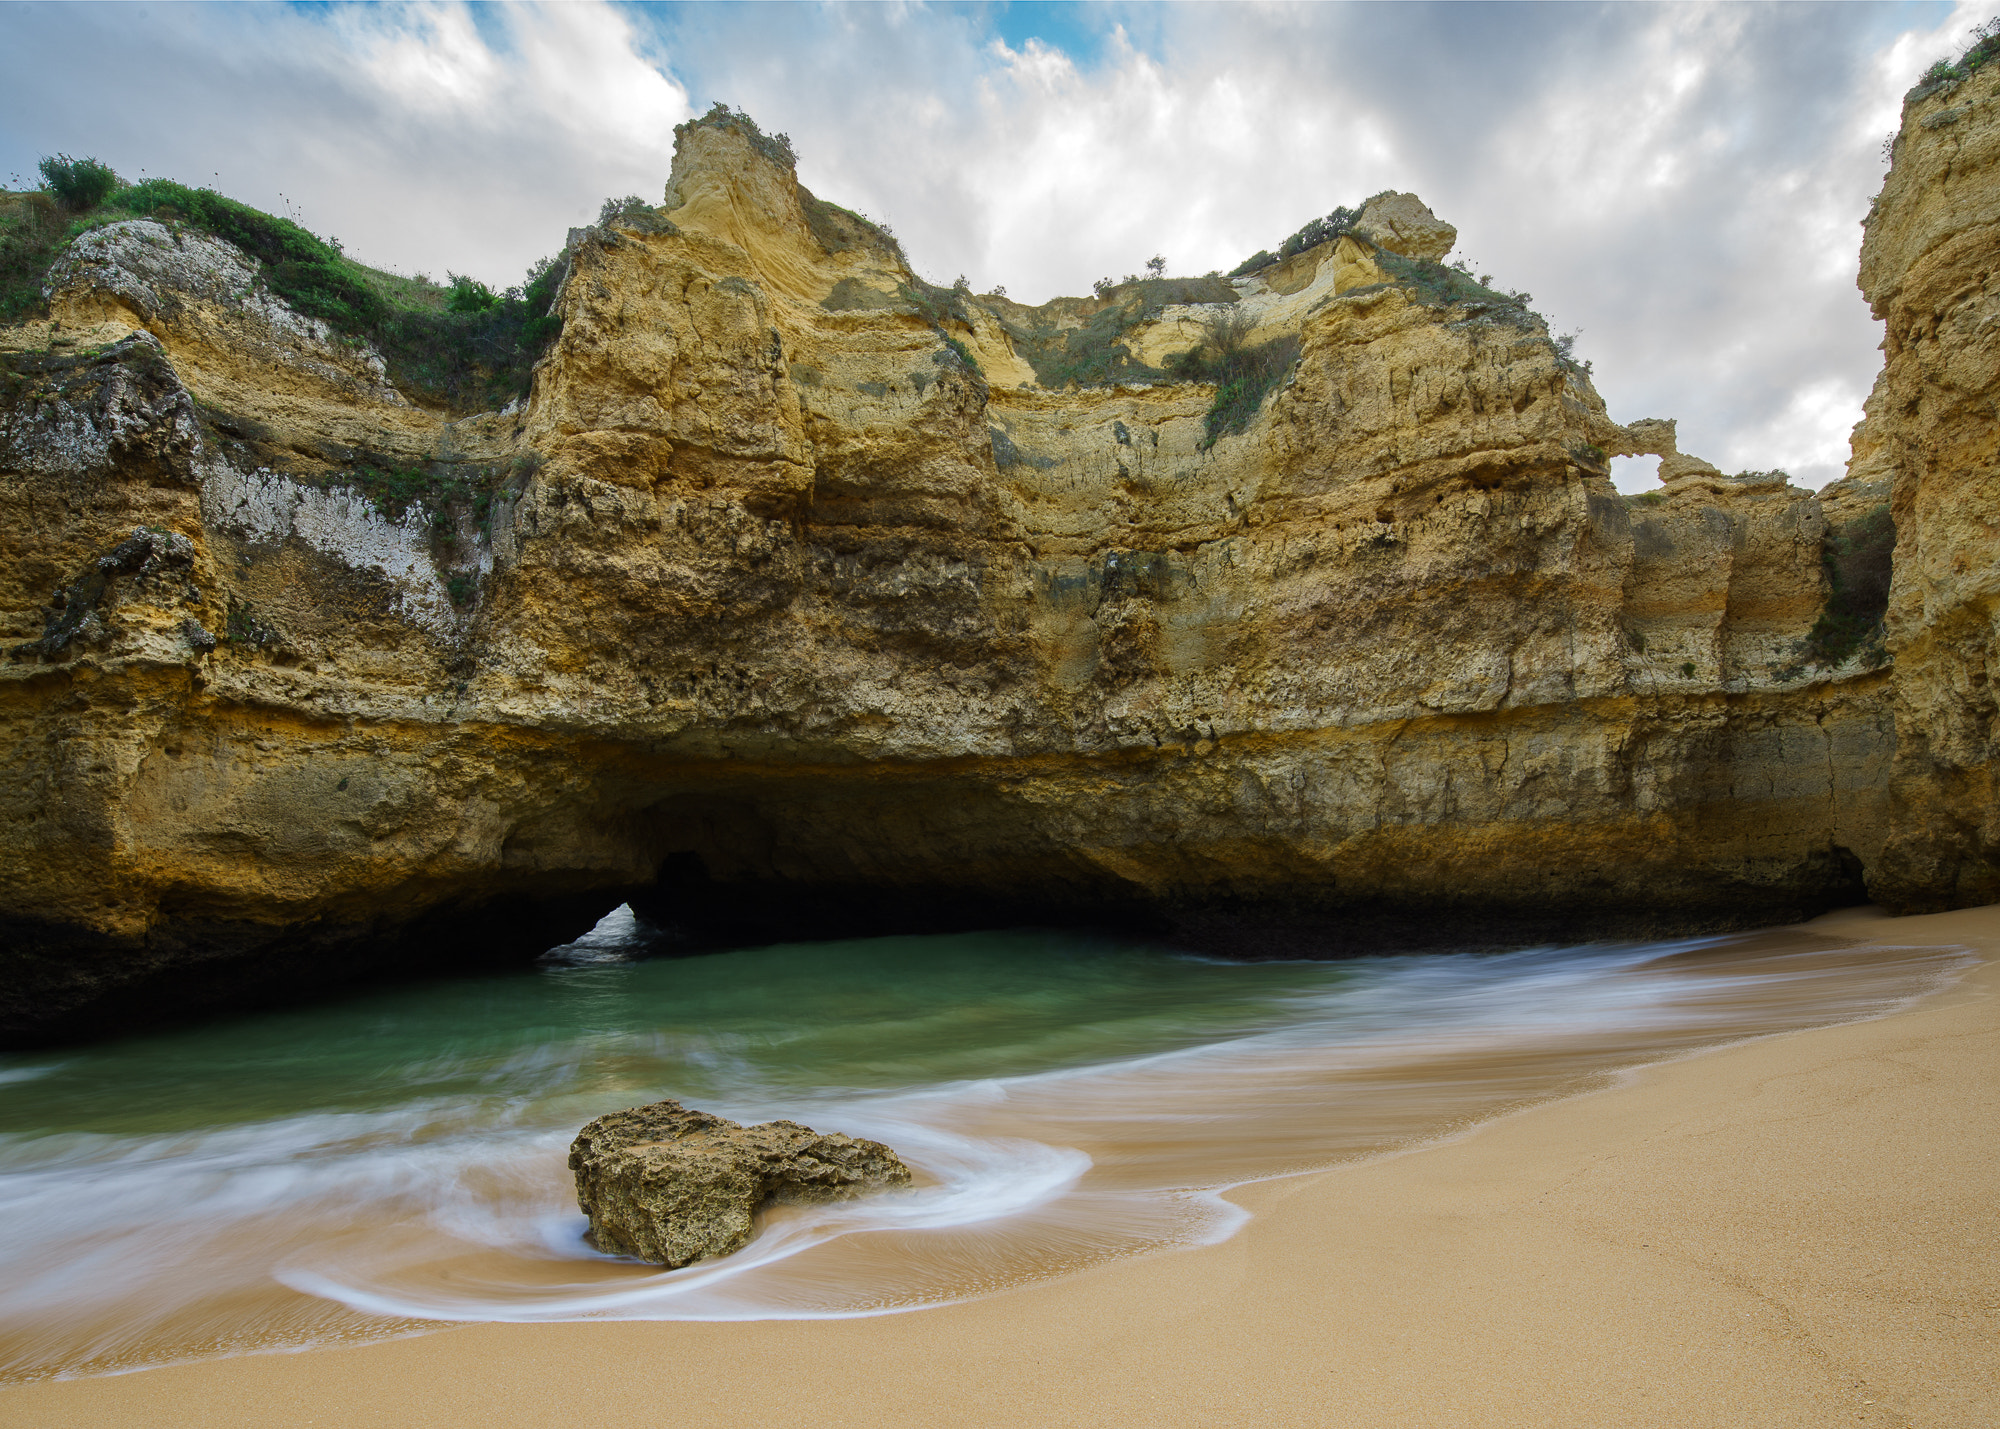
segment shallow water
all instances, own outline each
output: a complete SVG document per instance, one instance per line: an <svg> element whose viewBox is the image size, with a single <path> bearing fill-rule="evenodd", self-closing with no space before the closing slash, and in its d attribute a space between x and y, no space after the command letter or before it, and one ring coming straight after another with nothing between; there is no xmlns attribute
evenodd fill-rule
<svg viewBox="0 0 2000 1429"><path fill-rule="evenodd" d="M1244 1220L1222 1188L1417 1144L1636 1064L1731 1039L1878 1014L1927 989L1966 961L1955 949L1854 949L1840 938L1790 933L1666 943L1301 963L1231 964L1073 932L1026 931L779 946L687 959L632 961L643 944L622 912L536 970L389 990L47 1056L0 1060L0 1378L111 1372L180 1358L405 1334L448 1320L836 1316L914 1309L1062 1273L1109 1257L1224 1238ZM595 1114L667 1096L747 1122L780 1117L887 1141L918 1170L917 1187L846 1204L771 1212L745 1251L671 1273L597 1255L585 1246L564 1157L574 1131Z"/></svg>

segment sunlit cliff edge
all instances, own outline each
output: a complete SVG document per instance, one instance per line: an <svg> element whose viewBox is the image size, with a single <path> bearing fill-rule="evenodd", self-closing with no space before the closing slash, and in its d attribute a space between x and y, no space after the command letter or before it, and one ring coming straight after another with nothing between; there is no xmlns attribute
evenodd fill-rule
<svg viewBox="0 0 2000 1429"><path fill-rule="evenodd" d="M1456 235L1410 195L1378 196L1349 232L1244 277L1026 306L921 283L883 231L801 190L787 157L728 115L684 126L662 202L575 235L558 301L564 327L518 409L455 417L400 393L376 354L285 307L230 245L169 221L113 223L76 239L50 276L50 322L0 330L0 811L0 1033L15 1042L68 1037L370 970L528 957L623 901L693 939L769 937L1115 912L1196 944L1246 953L1342 952L1419 930L1474 942L1753 925L1873 896L1905 910L2000 899L1986 660L1993 638L1995 219L1993 78L1914 101L1862 253L1862 287L1888 325L1887 362L1846 480L1815 496L1772 472L1729 476L1677 449L1670 420L1612 421L1588 378L1525 307L1440 267ZM1898 532L1886 641L1809 659L1829 598L1827 540L1888 499ZM1217 389L1173 358L1218 338L1297 358L1242 423L1216 425ZM1620 497L1609 458L1661 455L1660 490ZM444 483L386 500L358 471L427 471Z"/></svg>

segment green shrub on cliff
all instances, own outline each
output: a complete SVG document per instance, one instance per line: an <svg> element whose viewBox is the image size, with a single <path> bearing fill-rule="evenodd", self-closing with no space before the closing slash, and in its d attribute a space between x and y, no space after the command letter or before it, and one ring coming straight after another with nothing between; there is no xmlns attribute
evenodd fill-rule
<svg viewBox="0 0 2000 1429"><path fill-rule="evenodd" d="M1338 238L1351 231L1359 217L1360 209L1340 206L1324 217L1310 220L1281 244L1279 255L1281 261L1307 249Z"/></svg>
<svg viewBox="0 0 2000 1429"><path fill-rule="evenodd" d="M1156 276L1129 280L1116 286L1119 293L1138 295L1141 304L1139 320L1148 321L1158 316L1166 307L1180 305L1236 304L1240 298L1233 286L1219 276L1209 275L1201 277L1172 277Z"/></svg>
<svg viewBox="0 0 2000 1429"><path fill-rule="evenodd" d="M1332 241L1350 232L1366 203L1358 207L1338 206L1327 215L1311 219L1283 241L1275 255L1267 250L1260 250L1229 273L1229 278L1241 277L1275 265L1313 247Z"/></svg>
<svg viewBox="0 0 2000 1429"><path fill-rule="evenodd" d="M969 326L972 319L964 304L966 294L955 288L938 287L919 278L914 278L911 283L898 285L898 295L921 317L934 328L940 328L946 321Z"/></svg>
<svg viewBox="0 0 2000 1429"><path fill-rule="evenodd" d="M1218 389L1206 417L1202 450L1209 450L1224 435L1244 431L1256 415L1269 392L1288 374L1298 357L1301 343L1298 334L1287 334L1253 346L1247 343L1251 325L1246 315L1224 307L1204 317L1204 341L1187 352L1174 354L1167 361L1167 371L1179 380L1213 382Z"/></svg>
<svg viewBox="0 0 2000 1429"><path fill-rule="evenodd" d="M797 155L787 134L766 135L748 114L739 109L733 111L727 103L715 101L708 113L675 127L676 146L686 132L698 127L708 127L732 131L747 139L756 149L775 164L788 170L796 170Z"/></svg>
<svg viewBox="0 0 2000 1429"><path fill-rule="evenodd" d="M903 302L927 323L935 336L953 355L966 371L984 384L984 371L963 341L946 331L945 323L953 323L970 328L971 318L963 300L969 296L969 286L962 278L950 288L938 287L913 276L912 283L899 285L898 293Z"/></svg>
<svg viewBox="0 0 2000 1429"><path fill-rule="evenodd" d="M1080 387L1169 381L1170 373L1136 359L1124 337L1132 328L1158 318L1167 307L1181 305L1227 305L1239 301L1234 288L1217 275L1198 277L1136 277L1117 283L1102 279L1095 295L1105 303L1078 325L1068 327L1001 315L998 319L1013 340L1018 354L1031 365L1040 384L1056 390L1074 384Z"/></svg>
<svg viewBox="0 0 2000 1429"><path fill-rule="evenodd" d="M1461 263L1450 264L1405 256L1381 248L1372 253L1374 263L1418 302L1435 309L1460 307L1527 332L1546 331L1546 323L1529 306L1532 294L1497 290L1475 276ZM1559 362L1573 368L1573 333L1568 339L1571 346L1566 348L1560 340L1552 339Z"/></svg>
<svg viewBox="0 0 2000 1429"><path fill-rule="evenodd" d="M100 205L120 184L119 178L111 167L92 157L75 159L63 154L42 157L38 166L44 188L68 211L80 213Z"/></svg>
<svg viewBox="0 0 2000 1429"><path fill-rule="evenodd" d="M527 393L533 367L561 331L561 320L552 310L564 269L557 259L543 259L529 270L520 286L498 293L475 279L450 274L449 287L370 269L289 219L268 214L215 192L159 178L103 192L118 181L107 165L60 156L43 162L44 190L23 194L0 194L0 322L17 323L45 311L40 287L62 245L91 228L134 216L189 226L231 243L258 264L270 289L300 313L324 321L338 334L371 344L382 354L393 382L414 398L458 410L492 409Z"/></svg>
<svg viewBox="0 0 2000 1429"><path fill-rule="evenodd" d="M1906 102L1914 101L1970 77L2000 58L2000 15L1987 20L1970 31L1971 43L1954 59L1938 59L1906 96Z"/></svg>
<svg viewBox="0 0 2000 1429"><path fill-rule="evenodd" d="M41 284L65 236L65 227L52 196L42 192L0 194L0 324L16 324L38 314L42 310Z"/></svg>
<svg viewBox="0 0 2000 1429"><path fill-rule="evenodd" d="M1886 503L1855 520L1828 531L1822 542L1822 564L1830 587L1826 605L1805 642L1804 652L1813 664L1836 668L1859 650L1879 652L1890 587L1896 531Z"/></svg>
<svg viewBox="0 0 2000 1429"><path fill-rule="evenodd" d="M608 198L600 205L597 227L606 227L619 218L651 211L651 206L640 195L628 195L621 197Z"/></svg>
<svg viewBox="0 0 2000 1429"><path fill-rule="evenodd" d="M1120 382L1158 382L1166 374L1136 359L1123 336L1143 318L1143 301L1112 301L1075 327L1019 322L1004 324L1014 340L1016 351L1034 370L1038 384L1051 389L1113 385Z"/></svg>
<svg viewBox="0 0 2000 1429"><path fill-rule="evenodd" d="M502 299L483 283L471 277L448 272L449 286L445 291L445 311L458 314L486 312L498 305Z"/></svg>
<svg viewBox="0 0 2000 1429"><path fill-rule="evenodd" d="M829 256L865 246L875 246L897 261L906 261L901 245L888 225L876 222L854 211L818 198L802 185L798 191L808 224L815 237Z"/></svg>
<svg viewBox="0 0 2000 1429"><path fill-rule="evenodd" d="M169 223L182 222L229 242L260 263L270 289L300 313L325 321L338 333L376 346L398 386L425 401L459 410L496 407L527 392L533 366L561 328L550 310L561 275L552 259L536 264L521 287L497 294L478 280L452 275L449 287L378 273L346 257L337 243L324 240L288 219L276 217L211 191L156 178L118 191L107 207Z"/></svg>
<svg viewBox="0 0 2000 1429"><path fill-rule="evenodd" d="M114 206L131 214L156 217L165 221L183 221L226 240L258 260L272 266L291 265L301 270L338 265L339 251L290 220L273 216L207 189L195 189L167 179L151 179L122 189L115 196Z"/></svg>

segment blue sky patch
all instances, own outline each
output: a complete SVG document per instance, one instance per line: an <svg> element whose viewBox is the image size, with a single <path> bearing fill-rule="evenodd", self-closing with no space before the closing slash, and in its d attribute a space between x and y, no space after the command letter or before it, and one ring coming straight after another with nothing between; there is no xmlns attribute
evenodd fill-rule
<svg viewBox="0 0 2000 1429"><path fill-rule="evenodd" d="M1067 2L1063 0L1006 0L1002 3L974 7L975 12L985 14L995 34L1014 50L1021 50L1031 38L1042 42L1045 46L1063 51L1080 68L1090 67L1099 57L1105 35L1113 28L1102 6Z"/></svg>

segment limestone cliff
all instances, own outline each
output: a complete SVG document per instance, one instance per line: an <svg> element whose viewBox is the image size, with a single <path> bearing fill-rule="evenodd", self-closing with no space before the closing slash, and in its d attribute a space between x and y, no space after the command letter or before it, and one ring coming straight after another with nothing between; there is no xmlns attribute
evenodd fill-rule
<svg viewBox="0 0 2000 1429"><path fill-rule="evenodd" d="M1913 90L1905 107L1892 170L1867 219L1860 285L1884 327L1884 367L1857 433L1852 475L1890 484L1897 541L1886 634L1896 664L1895 711L1898 739L1891 786L1893 823L1870 887L1901 910L1920 911L2000 901L2000 771L1994 763L1995 697L1989 677L2000 663L2000 550L1994 542L2000 499L2000 191L2000 75L1988 70L1960 79L1948 76Z"/></svg>
<svg viewBox="0 0 2000 1429"><path fill-rule="evenodd" d="M1823 502L1774 475L1727 476L1676 449L1671 422L1618 423L1532 312L1439 264L1455 235L1408 194L1374 200L1351 232L1241 281L1129 286L1033 308L922 284L886 234L801 189L785 155L729 115L684 127L661 206L576 235L559 301L564 325L523 410L454 419L401 396L371 353L284 309L222 243L157 222L116 224L79 243L52 278L54 322L0 334L0 605L6 621L2 1023L12 1038L55 1036L368 966L532 954L622 900L694 936L741 937L1114 909L1244 952L1337 949L1359 929L1445 927L1468 940L1769 921L1859 897L1884 858L1892 673L1865 653L1832 670L1799 658L1826 599ZM1226 423L1186 351L1261 352L1279 379L1255 410ZM1662 489L1628 500L1609 485L1610 455L1662 454Z"/></svg>

